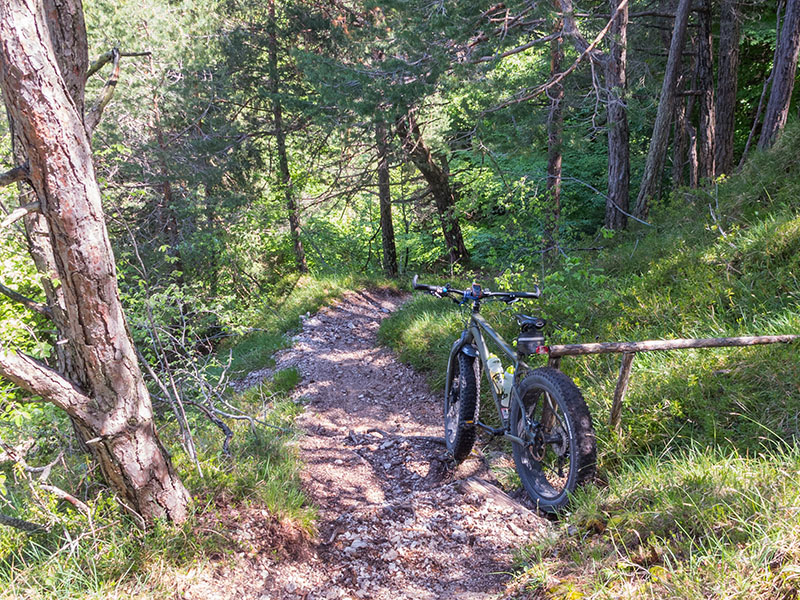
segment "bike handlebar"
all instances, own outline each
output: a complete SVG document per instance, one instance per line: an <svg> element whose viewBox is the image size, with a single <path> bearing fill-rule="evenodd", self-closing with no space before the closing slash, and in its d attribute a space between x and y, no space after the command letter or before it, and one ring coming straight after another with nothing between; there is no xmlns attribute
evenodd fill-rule
<svg viewBox="0 0 800 600"><path fill-rule="evenodd" d="M470 290L459 290L451 287L447 284L444 286L434 286L418 283L418 275L414 275L412 282L413 289L426 291L438 297L449 296L449 294L461 295L464 301L470 301L496 299L510 303L522 299L535 299L541 297L541 291L538 285L535 285L535 291L529 292L493 292L483 289L475 283Z"/></svg>

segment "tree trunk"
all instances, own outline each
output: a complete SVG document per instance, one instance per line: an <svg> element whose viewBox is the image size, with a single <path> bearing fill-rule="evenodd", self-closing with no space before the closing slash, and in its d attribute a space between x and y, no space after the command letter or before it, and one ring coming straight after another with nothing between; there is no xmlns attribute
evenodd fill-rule
<svg viewBox="0 0 800 600"><path fill-rule="evenodd" d="M668 142L670 121L674 111L675 90L681 62L681 57L685 43L688 18L692 0L680 0L676 12L669 54L666 67L656 119L650 143L644 172L636 203L635 214L640 218L646 218L649 208L649 200L657 193L664 165Z"/></svg>
<svg viewBox="0 0 800 600"><path fill-rule="evenodd" d="M680 96L676 98L673 120L674 126L672 172L672 188L676 189L684 185L687 147L688 147L688 132L689 126L687 114L690 110L686 106L691 103L692 96L688 101L686 96ZM683 90L685 86L684 82L686 78L683 74L679 78L677 89L679 93Z"/></svg>
<svg viewBox="0 0 800 600"><path fill-rule="evenodd" d="M562 150L563 118L562 103L564 96L564 89L560 82L556 82L547 92L550 103L547 126L548 138L547 189L549 193L550 208L545 223L545 234L551 242L555 242L557 235L558 222L560 215L560 196L562 180ZM552 77L561 72L561 65L564 55L561 37L550 41L550 73ZM563 27L563 21L559 17L554 24L554 31L559 32ZM558 0L555 0L555 9L559 8Z"/></svg>
<svg viewBox="0 0 800 600"><path fill-rule="evenodd" d="M734 164L734 144L736 101L738 82L739 47L740 33L738 0L723 0L721 7L717 94L716 95L716 109L715 176L732 173Z"/></svg>
<svg viewBox="0 0 800 600"><path fill-rule="evenodd" d="M387 276L393 278L397 276L398 270L394 231L392 217L390 178L388 156L388 146L386 124L379 119L375 124L378 165L378 183L380 214L380 223L382 238L382 264L384 272Z"/></svg>
<svg viewBox="0 0 800 600"><path fill-rule="evenodd" d="M697 133L698 176L700 181L712 179L715 173L715 112L714 89L712 23L711 4L710 0L702 0L698 14L697 53L697 78L699 95L699 117Z"/></svg>
<svg viewBox="0 0 800 600"><path fill-rule="evenodd" d="M420 171L428 184L434 198L450 260L451 265L466 262L469 258L469 254L464 243L459 223L455 215L456 193L451 183L447 169L446 162L442 158L442 165L437 164L425 143L414 115L410 111L406 116L398 119L396 124L397 132L401 139L405 151L411 160Z"/></svg>
<svg viewBox="0 0 800 600"><path fill-rule="evenodd" d="M0 344L0 375L64 409L91 439L87 440L107 480L127 507L148 522L161 517L183 522L189 498L155 432L150 398L141 374L119 297L114 260L104 221L99 188L95 178L90 147L82 112L82 85L75 84L75 72L85 68L86 36L79 1L45 6L41 0L1 0L0 5L0 83L13 129L29 162L30 182L41 202L41 209L49 234L53 263L63 299L64 320L60 328L72 349L73 371L79 375L78 382ZM64 45L52 31L69 31L70 43ZM76 102L72 94L81 94L81 102ZM57 48L66 54L55 56Z"/></svg>
<svg viewBox="0 0 800 600"><path fill-rule="evenodd" d="M772 76L772 86L761 132L758 144L758 149L765 150L771 146L786 123L794 84L800 46L800 0L787 0L786 9Z"/></svg>
<svg viewBox="0 0 800 600"><path fill-rule="evenodd" d="M298 272L304 273L308 272L304 249L300 236L300 226L298 212L294 197L286 147L286 133L283 127L282 114L282 108L279 96L279 81L275 11L275 5L274 0L269 0L269 9L268 65L269 73L269 87L272 98L275 137L278 155L280 187L283 192L290 228L290 233L293 244Z"/></svg>
<svg viewBox="0 0 800 600"><path fill-rule="evenodd" d="M627 217L624 213L629 211L629 188L630 174L629 131L626 102L627 82L627 31L629 10L627 4L614 21L610 30L609 53L606 63L606 86L609 91L608 108L608 198L606 203L605 226L613 230L625 229L627 225ZM621 0L611 0L610 5L612 14L616 13Z"/></svg>

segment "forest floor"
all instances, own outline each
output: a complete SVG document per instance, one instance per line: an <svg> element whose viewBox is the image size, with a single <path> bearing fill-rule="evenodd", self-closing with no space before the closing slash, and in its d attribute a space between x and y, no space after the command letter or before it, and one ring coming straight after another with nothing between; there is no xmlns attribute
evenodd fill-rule
<svg viewBox="0 0 800 600"><path fill-rule="evenodd" d="M243 383L253 385L276 369L297 367L303 377L295 398L307 406L297 422L302 434L297 445L304 467L301 477L308 500L318 508L317 533L311 538L288 525L274 522L265 511L250 507L228 508L221 512L240 548L233 560L222 560L188 575L178 587L178 598L252 598L260 600L319 599L419 600L453 598L471 600L509 597L512 593L513 552L531 538L545 534L552 526L523 507L525 500L498 503L469 483L494 483L498 457L490 469L487 456L474 454L456 469L443 448L440 394L431 393L422 376L397 360L392 351L377 344L379 323L408 298L386 290L351 293L305 320L301 331L293 339L293 347L276 354L276 368L250 374Z"/></svg>

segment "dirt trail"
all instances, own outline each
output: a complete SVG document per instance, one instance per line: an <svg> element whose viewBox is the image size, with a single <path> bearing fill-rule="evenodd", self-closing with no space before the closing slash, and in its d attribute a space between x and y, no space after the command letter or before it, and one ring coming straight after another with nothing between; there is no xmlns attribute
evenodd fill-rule
<svg viewBox="0 0 800 600"><path fill-rule="evenodd" d="M298 367L303 379L295 394L309 402L297 424L307 433L300 441L300 455L306 466L301 477L309 498L319 509L319 531L316 542L301 556L252 561L258 577L238 582L234 571L227 584L234 597L266 599L365 599L374 600L483 599L504 597L515 548L548 528L544 520L487 500L482 494L464 493L463 479L474 476L492 480L483 458L469 458L454 472L443 447L440 395L431 393L421 376L397 360L391 351L377 344L376 334L381 322L407 298L382 291L353 293L304 321L302 331L293 338L294 346L276 355L277 368Z"/></svg>

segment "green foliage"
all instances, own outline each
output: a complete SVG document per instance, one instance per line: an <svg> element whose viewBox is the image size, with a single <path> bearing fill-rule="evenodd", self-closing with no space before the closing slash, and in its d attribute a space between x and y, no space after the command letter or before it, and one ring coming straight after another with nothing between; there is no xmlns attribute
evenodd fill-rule
<svg viewBox="0 0 800 600"><path fill-rule="evenodd" d="M131 586L155 597L165 594L170 584L163 574L211 559L237 544L223 522L211 523L208 515L228 507L245 506L263 507L272 517L311 533L316 515L301 490L296 445L299 436L292 423L302 407L290 397L301 376L295 368L277 371L260 384L237 395L226 389L225 398L230 410L245 417L229 423L233 435L228 455L223 452L223 434L203 413L186 406L200 467L199 471L181 446L179 428L156 391L156 411L161 417L160 436L169 449L181 477L192 494L195 514L180 528L163 524L141 533L106 488L89 479L91 466L87 456L80 453L71 440L71 426L65 416L49 404L5 403L0 418L0 437L15 447L29 439L37 443L27 451L27 461L34 467L53 461L63 450L62 461L53 466L47 482L77 495L89 508L88 516L43 490L31 476L7 462L0 467L0 512L49 528L49 532L30 535L9 527L0 527L0 597L69 597L104 598L114 589ZM269 362L272 351L287 344L284 334L298 328L300 318L349 289L379 283L354 277L287 279L241 317L262 326L259 331L227 341L218 361L199 361L207 377L216 381L224 358L231 354L234 367L245 372ZM178 292L174 290L150 299L153 324L173 321L175 307L166 300ZM192 380L183 378L186 367L172 358L172 370L186 402L202 392ZM161 332L162 342L172 337Z"/></svg>
<svg viewBox="0 0 800 600"><path fill-rule="evenodd" d="M560 365L582 389L593 414L598 438L600 477L607 485L590 486L577 496L572 515L553 536L535 543L523 553L520 565L531 589L552 597L617 596L704 598L726 589L731 597L775 598L797 589L796 505L799 493L796 415L800 412L800 371L793 346L641 353L636 355L620 433L610 432L605 422L618 373L619 356L566 357ZM538 280L545 293L535 312L550 321L550 342L584 342L795 333L800 332L800 287L796 275L800 267L800 219L798 215L800 127L789 126L777 146L767 153L755 155L742 172L706 190L679 191L652 212L653 228L620 233L600 232L605 250L596 254L571 253L553 266L525 256L511 266L490 287L521 289ZM448 351L463 321L451 304L420 294L382 324L381 338L401 352L402 359L431 374L432 383L441 388ZM492 323L506 322L504 336L513 337L510 315L499 311L487 316ZM513 477L502 476L512 486Z"/></svg>

